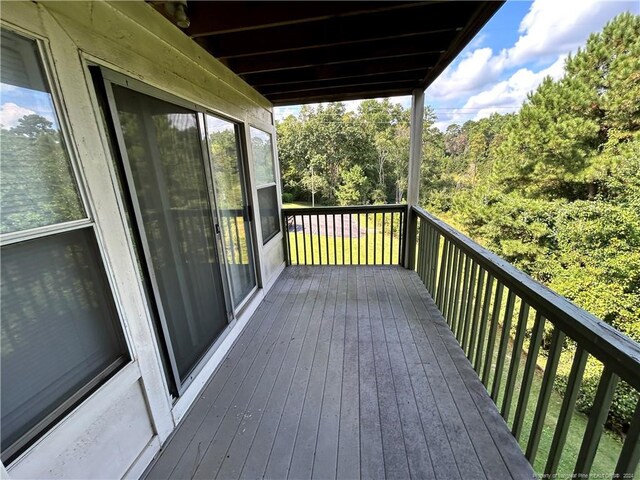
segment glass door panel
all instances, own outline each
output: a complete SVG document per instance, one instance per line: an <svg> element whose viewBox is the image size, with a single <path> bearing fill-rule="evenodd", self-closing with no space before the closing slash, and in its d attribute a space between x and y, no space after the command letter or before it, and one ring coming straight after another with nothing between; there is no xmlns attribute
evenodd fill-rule
<svg viewBox="0 0 640 480"><path fill-rule="evenodd" d="M115 84L111 84L120 132L126 175L143 246L144 254L160 316L174 375L180 390L199 362L228 323L222 275L217 254L212 205L209 192L197 117L195 112Z"/></svg>
<svg viewBox="0 0 640 480"><path fill-rule="evenodd" d="M212 166L216 198L225 253L224 254L230 279L233 303L237 307L255 287L256 283L247 198L243 173L243 165L239 147L239 136L236 126L231 122L206 114L207 137Z"/></svg>

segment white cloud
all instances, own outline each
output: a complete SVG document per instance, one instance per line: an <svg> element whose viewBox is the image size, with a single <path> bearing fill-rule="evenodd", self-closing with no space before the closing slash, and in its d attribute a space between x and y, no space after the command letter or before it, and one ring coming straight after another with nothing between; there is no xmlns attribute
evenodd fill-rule
<svg viewBox="0 0 640 480"><path fill-rule="evenodd" d="M301 106L284 106L282 107L274 107L274 115L276 121L282 121L290 115L297 116L300 112Z"/></svg>
<svg viewBox="0 0 640 480"><path fill-rule="evenodd" d="M496 80L502 72L503 68L503 62L500 57L495 57L491 48L485 47L468 52L460 62L453 68L449 67L443 72L429 88L428 91L431 96L445 100L462 96L471 92L476 91L491 82Z"/></svg>
<svg viewBox="0 0 640 480"><path fill-rule="evenodd" d="M635 2L592 0L559 1L555 0L536 0L522 21L519 30L521 34L515 45L506 52L507 65L520 65L559 54L572 52L585 43L591 33L601 30L606 23L618 14L628 10L638 12L640 8L640 3Z"/></svg>
<svg viewBox="0 0 640 480"><path fill-rule="evenodd" d="M545 64L561 55L565 55L574 52L585 43L590 34L601 30L604 25L616 15L625 11L640 13L640 2L597 0L535 0L527 14L520 23L519 30L520 36L512 47L494 53L490 47L476 48L468 51L460 61L449 66L428 89L428 96L437 100L446 101L476 93L497 80L511 69L530 64Z"/></svg>
<svg viewBox="0 0 640 480"><path fill-rule="evenodd" d="M535 72L527 68L522 68L518 70L508 78L474 95L470 96L461 108L453 108L440 111L435 126L442 130L452 123L463 123L468 120L477 120L488 117L493 113L508 113L517 111L526 99L528 93L536 89L543 79L548 76L555 80L561 78L564 73L564 64L568 55L560 55L553 64L542 70Z"/></svg>
<svg viewBox="0 0 640 480"><path fill-rule="evenodd" d="M568 54L573 53L585 43L591 33L600 31L606 23L622 12L629 11L640 14L640 2L613 0L534 0L520 24L518 38L511 47L495 52L488 47L474 48L481 42L473 42L461 60L449 66L427 90L427 102L435 104L438 117L437 127L443 129L452 123L458 123L486 117L495 112L505 113L517 111L529 92L535 89L547 74L555 79L562 75L564 62ZM484 44L489 43L490 39L483 39Z"/></svg>
<svg viewBox="0 0 640 480"><path fill-rule="evenodd" d="M560 55L554 63L545 69L535 72L529 69L525 68L520 69L507 79L499 82L490 88L474 95L470 97L464 105L462 109L479 109L475 119L486 117L502 108L519 108L526 98L528 93L536 89L543 79L549 76L555 80L561 78L564 72L564 65L567 55Z"/></svg>
<svg viewBox="0 0 640 480"><path fill-rule="evenodd" d="M18 124L18 120L27 115L35 114L36 112L26 108L20 107L14 103L8 102L3 104L0 108L0 128L10 128L15 126Z"/></svg>

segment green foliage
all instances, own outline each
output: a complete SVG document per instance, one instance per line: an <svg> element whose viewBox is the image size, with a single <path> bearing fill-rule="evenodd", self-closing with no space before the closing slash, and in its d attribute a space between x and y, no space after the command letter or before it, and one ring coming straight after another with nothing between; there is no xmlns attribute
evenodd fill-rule
<svg viewBox="0 0 640 480"><path fill-rule="evenodd" d="M287 192L283 192L282 197L282 202L285 203L293 203L295 199L294 195L291 193Z"/></svg>
<svg viewBox="0 0 640 480"><path fill-rule="evenodd" d="M50 121L36 114L25 116L18 120L18 125L8 130L0 129L0 140L2 164L2 172L0 176L1 228L2 233L28 229L83 218L84 214L79 195L71 176L71 166L63 144L61 136Z"/></svg>
<svg viewBox="0 0 640 480"><path fill-rule="evenodd" d="M299 117L290 116L277 124L279 154L284 192L293 196L293 200L310 200L313 194L317 203L330 205L343 204L400 203L406 198L409 146L409 111L386 99L382 101L368 100L362 102L357 112L347 112L342 102L314 108L304 106ZM425 109L425 128L431 128L434 120L433 112Z"/></svg>

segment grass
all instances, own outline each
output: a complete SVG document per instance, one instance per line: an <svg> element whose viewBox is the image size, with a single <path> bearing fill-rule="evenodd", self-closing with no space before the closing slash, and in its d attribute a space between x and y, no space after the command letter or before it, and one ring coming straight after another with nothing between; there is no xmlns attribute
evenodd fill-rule
<svg viewBox="0 0 640 480"><path fill-rule="evenodd" d="M383 239L379 233L376 237L372 234L359 238L329 237L327 242L327 237L323 235L295 233L289 232L289 239L292 264L336 265L399 264L398 259L400 244L399 240L394 236L392 245L391 235L385 235ZM298 244L296 248L296 236ZM384 252L382 247L384 241Z"/></svg>
<svg viewBox="0 0 640 480"><path fill-rule="evenodd" d="M281 207L285 209L288 208L311 208L311 202L291 202L287 203L283 203Z"/></svg>

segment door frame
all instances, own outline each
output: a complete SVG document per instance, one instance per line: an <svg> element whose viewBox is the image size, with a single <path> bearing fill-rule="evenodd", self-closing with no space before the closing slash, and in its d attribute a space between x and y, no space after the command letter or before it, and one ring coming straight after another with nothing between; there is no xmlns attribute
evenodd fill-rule
<svg viewBox="0 0 640 480"><path fill-rule="evenodd" d="M171 375L170 382L174 384L178 399L182 396L212 356L236 323L232 306L226 261L219 253L223 247L217 227L220 223L215 193L211 176L209 156L202 133L206 131L203 121L203 107L173 95L97 64L106 94L106 121L111 121L116 138L114 147L119 151L115 154L121 158L114 160L120 164L125 174L121 185L128 191L120 191L121 195L129 197L133 211L130 211L132 223L138 228L136 233L141 249L137 245L133 245L140 265L144 268L152 297L147 300L154 303L162 338L156 335L156 341L166 346L158 345L166 358L169 367L165 373ZM140 214L141 210L135 192L131 168L120 122L117 113L117 108L112 87L113 83L137 92L192 111L196 116L196 124L198 131L208 199L211 207L211 224L215 239L214 253L221 278L224 302L223 308L225 312L227 324L195 364L185 379L180 378L168 328L166 317L162 304L155 273L151 261L150 249Z"/></svg>
<svg viewBox="0 0 640 480"><path fill-rule="evenodd" d="M243 199L246 204L244 208L249 226L248 230L251 237L246 240L248 246L251 250L250 255L253 267L254 285L252 288L238 304L235 306L231 297L231 305L236 318L255 294L259 287L258 269L255 240L256 236L254 227L255 219L251 199L248 173L247 168L247 156L244 146L246 144L244 136L244 131L242 123L228 117L212 111L208 109L203 109L203 125L205 134L204 143L204 147L207 151L208 165L208 169L211 170L210 176L213 180L213 159L209 153L210 149L209 138L209 131L207 126L206 117L209 116L231 123L234 129L235 140L238 158L239 173ZM227 278L231 279L230 268L225 258L225 265L227 269ZM224 248L225 244L224 237L222 234L220 240ZM213 192L217 195L216 191L215 182L213 182L212 187ZM229 291L232 289L231 282L229 282ZM221 214L218 209L218 216Z"/></svg>

